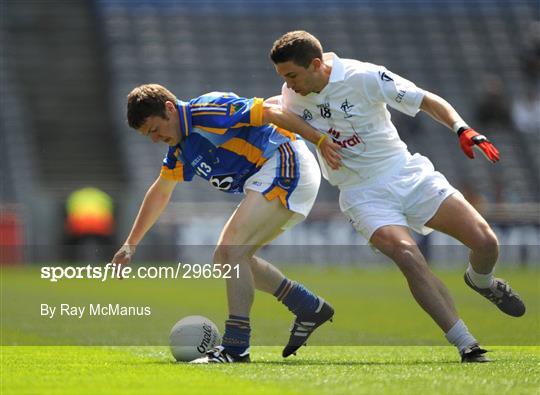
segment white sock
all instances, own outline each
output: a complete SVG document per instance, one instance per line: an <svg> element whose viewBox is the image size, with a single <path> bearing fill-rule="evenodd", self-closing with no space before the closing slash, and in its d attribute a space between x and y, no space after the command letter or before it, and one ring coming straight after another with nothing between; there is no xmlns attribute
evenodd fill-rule
<svg viewBox="0 0 540 395"><path fill-rule="evenodd" d="M446 339L452 344L457 347L460 352L464 349L479 342L473 337L464 323L462 319L459 319L449 331L445 335Z"/></svg>
<svg viewBox="0 0 540 395"><path fill-rule="evenodd" d="M472 267L470 262L466 271L467 274L472 283L479 288L488 288L492 286L494 280L493 271L489 273L485 274L476 273Z"/></svg>

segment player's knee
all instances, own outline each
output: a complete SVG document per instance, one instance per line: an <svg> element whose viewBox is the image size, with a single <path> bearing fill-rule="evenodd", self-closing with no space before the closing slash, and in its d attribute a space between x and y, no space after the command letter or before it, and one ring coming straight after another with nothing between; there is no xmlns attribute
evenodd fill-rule
<svg viewBox="0 0 540 395"><path fill-rule="evenodd" d="M214 265L223 265L227 264L231 265L235 264L240 263L246 258L247 250L243 246L231 245L218 245L214 252L213 261Z"/></svg>
<svg viewBox="0 0 540 395"><path fill-rule="evenodd" d="M233 261L233 256L235 255L234 250L235 246L225 245L218 245L215 250L214 252L213 259L214 265L222 265L227 264Z"/></svg>
<svg viewBox="0 0 540 395"><path fill-rule="evenodd" d="M394 250L393 259L407 278L418 278L425 277L428 273L429 269L417 246L408 244L398 243Z"/></svg>
<svg viewBox="0 0 540 395"><path fill-rule="evenodd" d="M475 237L473 244L471 248L474 252L479 253L486 255L498 255L499 245L498 240L495 234L491 228L487 224L480 227Z"/></svg>
<svg viewBox="0 0 540 395"><path fill-rule="evenodd" d="M405 263L410 262L414 262L417 257L417 247L413 244L408 243L400 241L396 243L392 249L392 253L391 258L396 261Z"/></svg>

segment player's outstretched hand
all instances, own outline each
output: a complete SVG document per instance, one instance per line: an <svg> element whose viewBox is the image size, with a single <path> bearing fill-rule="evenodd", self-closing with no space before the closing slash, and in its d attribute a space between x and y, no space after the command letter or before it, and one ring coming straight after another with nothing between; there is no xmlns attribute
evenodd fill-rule
<svg viewBox="0 0 540 395"><path fill-rule="evenodd" d="M469 158L474 159L474 155L473 148L478 149L486 158L488 160L493 163L499 161L499 152L497 149L485 136L478 133L472 128L461 128L457 133L459 137L460 141L461 148L463 151Z"/></svg>
<svg viewBox="0 0 540 395"><path fill-rule="evenodd" d="M341 156L339 151L342 147L338 144L334 143L331 138L324 138L319 147L321 153L326 162L332 169L337 170L341 165Z"/></svg>
<svg viewBox="0 0 540 395"><path fill-rule="evenodd" d="M123 245L116 253L113 258L111 263L117 263L115 264L125 265L129 264L135 252L136 247L134 246L127 245Z"/></svg>

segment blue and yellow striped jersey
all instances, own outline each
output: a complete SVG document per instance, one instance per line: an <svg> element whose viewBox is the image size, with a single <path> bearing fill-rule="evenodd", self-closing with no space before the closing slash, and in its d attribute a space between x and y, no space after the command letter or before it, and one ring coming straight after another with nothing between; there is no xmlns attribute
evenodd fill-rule
<svg viewBox="0 0 540 395"><path fill-rule="evenodd" d="M197 175L209 181L215 187L228 193L242 193L245 181L258 170L274 153L280 145L296 139L295 134L270 124L263 125L263 99L257 98L248 99L239 97L235 93L212 92L186 102L178 101L177 106L180 118L180 127L181 141L177 146L170 147L162 165L161 177L179 182L192 180L193 176Z"/></svg>

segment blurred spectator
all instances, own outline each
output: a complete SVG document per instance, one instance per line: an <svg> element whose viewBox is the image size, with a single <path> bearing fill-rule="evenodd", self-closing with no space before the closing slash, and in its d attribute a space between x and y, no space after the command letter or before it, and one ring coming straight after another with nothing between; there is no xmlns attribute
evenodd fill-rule
<svg viewBox="0 0 540 395"><path fill-rule="evenodd" d="M519 131L528 135L532 136L534 135L538 137L540 136L540 95L537 90L537 89L532 86L528 86L523 97L517 97L512 106L512 113L513 121Z"/></svg>
<svg viewBox="0 0 540 395"><path fill-rule="evenodd" d="M97 260L96 255L96 251L99 246L108 246L110 249L114 241L112 239L114 227L113 202L111 197L106 193L96 188L90 187L86 187L73 192L68 196L66 204L66 241L69 246L67 258L72 261L81 261L85 262ZM109 254L109 250L104 252Z"/></svg>
<svg viewBox="0 0 540 395"><path fill-rule="evenodd" d="M0 264L15 264L23 262L23 247L24 243L23 230L23 225L21 217L16 207L5 206L0 204Z"/></svg>
<svg viewBox="0 0 540 395"><path fill-rule="evenodd" d="M512 127L512 120L510 104L505 93L503 83L499 76L493 74L486 76L483 93L476 106L476 118L479 124L479 128L486 129L495 127L502 128L508 128Z"/></svg>
<svg viewBox="0 0 540 395"><path fill-rule="evenodd" d="M528 83L533 85L534 89L538 89L540 84L540 21L534 21L530 23L527 36L524 41L524 46L521 55L521 62L522 70Z"/></svg>

